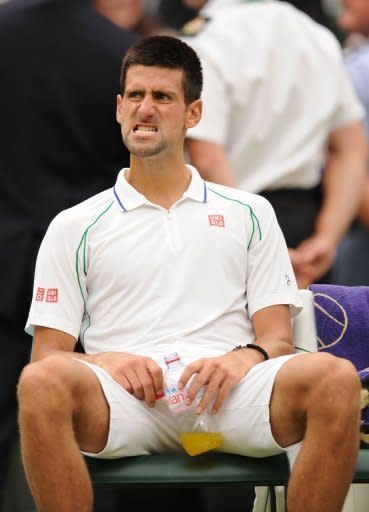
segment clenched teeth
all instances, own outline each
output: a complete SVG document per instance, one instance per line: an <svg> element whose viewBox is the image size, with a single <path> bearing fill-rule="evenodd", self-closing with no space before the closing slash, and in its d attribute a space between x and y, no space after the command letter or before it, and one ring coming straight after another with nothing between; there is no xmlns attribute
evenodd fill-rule
<svg viewBox="0 0 369 512"><path fill-rule="evenodd" d="M134 131L154 132L157 132L157 128L152 126L138 125L136 125L134 129Z"/></svg>

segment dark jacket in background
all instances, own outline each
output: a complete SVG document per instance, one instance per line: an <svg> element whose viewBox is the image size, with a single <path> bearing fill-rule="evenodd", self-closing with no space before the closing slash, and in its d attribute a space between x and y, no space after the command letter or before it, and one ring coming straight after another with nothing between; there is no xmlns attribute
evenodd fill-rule
<svg viewBox="0 0 369 512"><path fill-rule="evenodd" d="M114 184L117 171L129 162L129 156L121 141L119 126L115 121L115 98L119 90L119 74L123 55L136 36L122 30L92 9L88 0L12 0L0 6L0 242L0 270L2 289L0 296L0 316L17 320L22 325L25 321L30 301L35 259L39 244L49 222L60 211Z"/></svg>
<svg viewBox="0 0 369 512"><path fill-rule="evenodd" d="M35 260L40 242L50 221L57 213L114 184L118 170L129 163L129 156L121 140L119 125L115 121L115 98L119 90L119 77L122 58L127 48L137 36L122 30L92 9L89 0L11 0L0 5L0 283L0 331L1 347L0 370L0 501L8 468L9 450L17 433L16 418L17 411L16 384L23 366L29 361L31 338L23 332L31 297Z"/></svg>

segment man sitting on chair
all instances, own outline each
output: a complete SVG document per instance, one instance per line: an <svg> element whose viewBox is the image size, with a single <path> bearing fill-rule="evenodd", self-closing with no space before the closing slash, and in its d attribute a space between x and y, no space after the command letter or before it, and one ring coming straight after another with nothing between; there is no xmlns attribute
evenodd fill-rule
<svg viewBox="0 0 369 512"><path fill-rule="evenodd" d="M23 370L18 387L21 446L28 481L40 512L92 512L93 490L83 455L112 458L181 450L175 423L164 399L156 399L163 391L163 355L177 350L186 366L180 380L184 386L193 377L187 399L192 402L200 388L206 387L196 412L211 408L213 423L224 439L221 451L258 457L281 453L302 440L302 446L293 469L288 489L288 511L303 512L309 502L309 512L340 511L351 480L359 446L359 378L351 363L327 354L295 354L290 319L301 308L285 241L268 200L247 192L204 182L194 168L185 164L183 147L186 131L197 124L201 116L202 70L197 54L180 39L157 35L134 44L124 59L116 114L124 141L131 154L130 168L119 171L115 186L60 214L51 223L41 245L36 266L33 298L26 330L34 335L32 362ZM84 346L85 354L73 352L78 338Z"/></svg>

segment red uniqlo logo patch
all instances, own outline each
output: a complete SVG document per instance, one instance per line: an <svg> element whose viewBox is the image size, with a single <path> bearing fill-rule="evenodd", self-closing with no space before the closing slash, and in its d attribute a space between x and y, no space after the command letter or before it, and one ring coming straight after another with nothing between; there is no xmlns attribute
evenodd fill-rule
<svg viewBox="0 0 369 512"><path fill-rule="evenodd" d="M47 302L53 303L58 302L58 289L56 288L49 288L48 290L47 288L46 301Z"/></svg>
<svg viewBox="0 0 369 512"><path fill-rule="evenodd" d="M45 288L39 287L37 289L35 300L38 301L43 301L45 292Z"/></svg>
<svg viewBox="0 0 369 512"><path fill-rule="evenodd" d="M213 226L224 227L225 227L224 220L224 216L222 215L210 215L208 216L209 220L209 224Z"/></svg>

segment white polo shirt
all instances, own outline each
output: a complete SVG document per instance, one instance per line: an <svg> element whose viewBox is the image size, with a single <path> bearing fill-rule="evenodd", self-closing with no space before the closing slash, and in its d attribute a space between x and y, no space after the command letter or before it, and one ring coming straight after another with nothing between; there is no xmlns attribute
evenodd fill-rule
<svg viewBox="0 0 369 512"><path fill-rule="evenodd" d="M121 351L148 355L159 360L168 352L178 351L185 361L226 352L236 345L251 342L254 338L250 317L261 308L277 304L290 304L294 314L301 308L296 293L296 284L285 243L271 206L264 198L245 192L204 182L194 168L189 166L193 178L182 198L168 210L150 202L126 181L124 170L119 173L115 187L105 191L59 214L50 225L39 250L36 267L33 297L26 329L32 335L34 325L46 326L63 331L81 340L87 353Z"/></svg>
<svg viewBox="0 0 369 512"><path fill-rule="evenodd" d="M285 2L270 1L235 5L212 13L212 19L194 36L181 38L196 50L202 62L204 74L203 107L202 119L198 125L188 131L187 137L216 143L225 147L234 176L239 187L252 192L284 188L312 188L321 181L321 169L324 162L327 140L332 131L363 118L363 111L344 69L341 50L334 36L325 28L297 9Z"/></svg>

